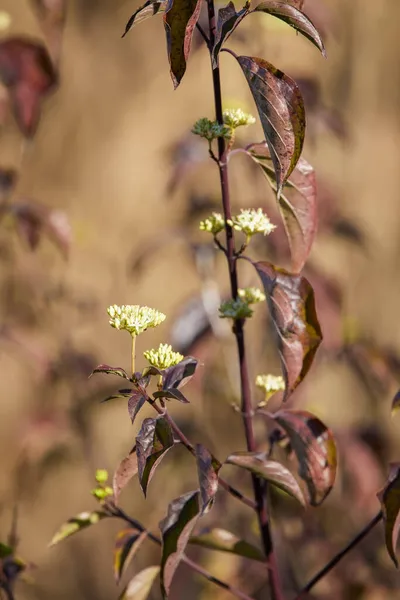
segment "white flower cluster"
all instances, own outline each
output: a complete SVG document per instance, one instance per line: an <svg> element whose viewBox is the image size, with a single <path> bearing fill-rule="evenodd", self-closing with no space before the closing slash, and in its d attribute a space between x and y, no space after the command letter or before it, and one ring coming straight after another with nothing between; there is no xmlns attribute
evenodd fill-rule
<svg viewBox="0 0 400 600"><path fill-rule="evenodd" d="M153 328L159 325L165 320L166 316L162 313L146 306L142 307L138 305L124 305L120 306L116 305L112 305L107 310L110 317L109 323L113 327L119 330L127 330L132 336L136 336L145 331L149 328Z"/></svg>
<svg viewBox="0 0 400 600"><path fill-rule="evenodd" d="M238 292L239 297L243 300L248 304L253 304L265 301L266 297L264 293L258 288L254 287L247 287L249 288L239 289Z"/></svg>
<svg viewBox="0 0 400 600"><path fill-rule="evenodd" d="M265 392L265 401L260 403L259 402L259 406L264 406L269 398L276 392L285 390L285 384L284 380L282 376L277 376L270 374L263 374L257 376L255 382L257 387Z"/></svg>
<svg viewBox="0 0 400 600"><path fill-rule="evenodd" d="M211 232L214 236L224 229L225 225L225 221L222 215L218 213L213 212L209 217L202 221L200 223L199 227L201 231Z"/></svg>
<svg viewBox="0 0 400 600"><path fill-rule="evenodd" d="M245 112L240 108L238 109L228 109L223 112L223 118L226 125L232 129L236 129L237 127L250 125L255 123L256 119L251 115Z"/></svg>
<svg viewBox="0 0 400 600"><path fill-rule="evenodd" d="M264 214L261 208L257 209L241 209L241 214L231 217L233 218L227 222L236 230L242 232L249 238L258 233L265 235L269 234L277 227L271 223L271 222L267 215Z"/></svg>
<svg viewBox="0 0 400 600"><path fill-rule="evenodd" d="M157 350L152 349L144 352L144 356L152 366L162 370L172 366L174 366L183 360L184 356L179 353L173 351L171 345L165 344L160 344Z"/></svg>

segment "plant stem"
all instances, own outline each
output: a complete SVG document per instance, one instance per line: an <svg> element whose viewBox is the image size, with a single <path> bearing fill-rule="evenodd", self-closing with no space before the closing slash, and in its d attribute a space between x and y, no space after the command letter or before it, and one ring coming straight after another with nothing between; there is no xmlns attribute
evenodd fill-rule
<svg viewBox="0 0 400 600"><path fill-rule="evenodd" d="M2 588L5 594L7 600L14 600L14 595L10 585L8 583L4 583L2 586Z"/></svg>
<svg viewBox="0 0 400 600"><path fill-rule="evenodd" d="M272 600L283 600L283 594L278 571L276 559L274 552L269 522L269 517L267 503L267 486L256 475L252 475L252 480L260 531L270 573L269 580ZM223 137L218 137L218 161L223 209L225 221L227 258L232 298L235 300L238 296L237 258L235 254L235 244L233 228L226 222L232 218L230 200L227 157L228 151ZM256 451L256 443L253 429L251 392L247 362L244 335L244 320L236 320L233 329L237 344L240 370L240 384L242 415L247 445L247 450L251 452ZM222 94L219 64L212 68L215 109L217 122L223 126ZM210 35L210 48L214 45L216 26L214 0L207 0Z"/></svg>
<svg viewBox="0 0 400 600"><path fill-rule="evenodd" d="M296 597L295 600L305 600L309 591L337 565L342 558L368 535L368 533L383 519L383 514L381 510L351 541L351 542L336 555L305 585Z"/></svg>
<svg viewBox="0 0 400 600"><path fill-rule="evenodd" d="M134 335L132 335L132 342L131 359L131 363L132 375L134 375L135 371L135 362L136 344L136 336Z"/></svg>

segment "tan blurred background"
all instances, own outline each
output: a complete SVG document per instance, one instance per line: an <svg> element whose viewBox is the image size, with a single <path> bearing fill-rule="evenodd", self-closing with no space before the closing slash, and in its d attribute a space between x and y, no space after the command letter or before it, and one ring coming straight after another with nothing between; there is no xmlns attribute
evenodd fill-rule
<svg viewBox="0 0 400 600"><path fill-rule="evenodd" d="M17 588L17 599L110 599L119 596L112 577L112 540L118 529L116 523L104 523L50 550L47 546L58 526L70 516L96 506L90 492L96 467L112 469L133 445L137 424L132 428L123 401L100 405L102 397L119 386L119 381L86 378L95 364L101 362L129 367L129 338L109 328L105 308L112 303L149 304L167 313L170 323L146 335L142 350L169 339L169 328L184 303L202 290L190 249L180 240L181 230L196 231L186 218L188 191L217 195L217 176L212 166L202 167L200 181L191 173L171 199L165 192L171 173L171 149L188 131L197 117L213 115L209 60L204 47L195 49L181 87L174 93L169 75L161 17L148 21L120 40L125 24L138 4L124 0L70 0L63 38L60 87L45 103L37 135L26 145L11 116L1 125L0 166L14 167L20 172L15 198L24 197L66 212L74 236L68 261L45 236L36 252L31 252L10 225L0 228L0 323L9 332L0 345L0 531L2 540L8 535L15 499L19 500L18 531L21 555L36 566ZM363 246L323 230L313 249L311 262L343 289L343 314L353 330L380 346L400 354L400 327L396 326L400 298L399 271L400 95L400 4L394 0L342 0L306 1L305 6L324 33L328 55L326 62L312 46L286 26L279 26L268 17L249 18L231 46L240 52L263 57L295 77L318 82L322 97L309 110L310 133L305 155L315 167L324 189L329 188L340 214L363 232ZM299 398L345 439L352 427L377 427L385 440L384 458L396 460L399 417L390 420L390 398L396 387L394 375L377 401L346 362L333 360L328 351L310 373L305 395ZM365 466L365 497L354 514L345 514L341 495L347 483L343 476L318 517L308 511L306 520L317 518L317 528L296 547L296 531L302 528L300 511L285 520L289 538L305 560L297 575L300 582L336 550L380 508L373 494L384 482L384 470L368 444ZM365 553L356 554L351 569L342 568L343 589L335 577L315 591L317 598L400 599L399 579L381 549L382 535L378 532ZM213 398L213 380L207 371L201 383L193 384L193 405L172 407L199 439L208 440L220 457L241 447L240 423L217 392ZM154 479L147 502L143 500L136 481L126 491L124 506L155 529L171 498L195 485L190 461L179 448L175 461L165 462ZM1 35L43 36L29 0L0 0L0 9L11 18ZM254 111L244 80L230 56L221 56L224 97ZM230 597L202 585L183 569L172 598L186 600ZM259 204L264 182L231 173L235 206ZM215 555L206 562L210 570L246 586L249 582L236 560ZM130 264L164 235L168 243L150 256L141 272L132 272ZM203 362L216 361L216 348L209 342L196 346ZM249 337L250 354L257 360L264 344L251 329ZM242 530L244 515L225 498L223 506ZM220 258L217 274L222 293L226 290L225 266ZM134 569L149 563L150 547L139 559ZM246 134L254 141L262 140L258 125ZM333 546L322 549L324 535L333 537ZM204 417L208 431L204 434L199 423ZM199 392L205 378L206 394ZM332 520L344 526L332 528ZM244 168L238 158L238 173Z"/></svg>

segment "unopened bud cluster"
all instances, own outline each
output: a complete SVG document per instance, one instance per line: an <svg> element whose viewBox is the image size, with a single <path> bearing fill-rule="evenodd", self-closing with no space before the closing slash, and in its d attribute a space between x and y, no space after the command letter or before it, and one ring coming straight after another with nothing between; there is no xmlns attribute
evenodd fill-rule
<svg viewBox="0 0 400 600"><path fill-rule="evenodd" d="M199 226L200 230L212 233L214 235L216 235L224 229L225 225L225 221L222 215L218 213L213 212L209 217L202 221L201 221Z"/></svg>
<svg viewBox="0 0 400 600"><path fill-rule="evenodd" d="M101 503L99 504L104 504L105 500L109 497L113 495L113 490L110 486L106 485L108 478L108 472L103 469L97 469L95 478L98 484L96 488L91 491L92 495Z"/></svg>
<svg viewBox="0 0 400 600"><path fill-rule="evenodd" d="M253 313L253 311L248 304L248 303L239 297L240 298L233 299L223 302L219 308L220 318L231 318L235 320L243 319L251 317Z"/></svg>
<svg viewBox="0 0 400 600"><path fill-rule="evenodd" d="M224 125L220 124L216 121L212 121L207 118L200 118L194 125L192 129L192 133L206 139L210 142L220 137L228 139L230 138L231 132L229 128Z"/></svg>
<svg viewBox="0 0 400 600"><path fill-rule="evenodd" d="M110 317L109 323L113 327L119 330L127 330L132 336L136 336L145 331L149 328L153 328L159 325L165 320L166 316L162 313L146 306L142 307L138 305L124 305L120 306L115 305L108 307L107 311Z"/></svg>
<svg viewBox="0 0 400 600"><path fill-rule="evenodd" d="M270 374L263 374L257 376L255 382L257 387L264 391L265 395L265 400L257 405L260 407L265 406L270 397L277 392L285 390L285 384L284 380L282 376L277 376Z"/></svg>
<svg viewBox="0 0 400 600"><path fill-rule="evenodd" d="M160 344L157 350L152 349L144 352L144 356L152 366L162 370L172 366L174 366L183 360L184 356L178 352L174 352L171 346L166 344Z"/></svg>

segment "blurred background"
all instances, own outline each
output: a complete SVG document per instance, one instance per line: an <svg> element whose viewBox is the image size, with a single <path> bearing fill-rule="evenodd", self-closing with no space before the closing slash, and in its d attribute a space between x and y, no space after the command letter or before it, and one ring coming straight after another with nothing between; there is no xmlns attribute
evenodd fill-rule
<svg viewBox="0 0 400 600"><path fill-rule="evenodd" d="M188 388L191 405L171 404L171 411L191 440L205 443L221 460L244 445L240 416L231 408L237 400L236 350L228 328L215 317L220 300L229 292L225 261L198 231L198 221L219 205L218 175L205 150L190 134L191 125L201 116L213 117L210 65L206 49L196 31L188 71L175 93L170 78L161 16L153 18L120 39L126 23L139 4L125 0L68 0L65 20L60 1L0 0L0 30L2 41L15 36L43 42L59 68L59 83L43 100L38 128L28 141L21 130L35 129L35 113L12 117L6 87L0 89L0 189L3 205L0 231L0 536L6 541L17 502L18 553L33 565L15 591L18 600L107 599L119 597L112 574L112 554L118 523L106 521L49 550L48 544L61 523L80 512L97 508L91 495L96 467L112 471L133 446L140 421L131 426L125 401L99 402L121 385L116 377L87 377L99 362L130 368L130 337L109 327L106 307L111 304L147 304L168 314L165 324L139 338L138 354L162 341L199 358L203 365ZM263 57L299 81L307 106L308 132L304 155L316 169L319 195L319 232L305 273L313 284L325 339L310 374L291 400L291 405L311 410L331 428L339 445L339 469L336 487L321 508L302 510L289 500L274 496L274 529L280 566L289 598L380 510L376 492L384 485L389 463L399 459L399 416L391 418L391 399L397 391L400 365L399 285L400 82L399 3L388 0L305 0L304 8L324 36L329 60L290 28L262 14L247 18L227 45L239 53ZM313 591L309 598L378 600L400 598L399 578L384 549L381 525ZM171 499L197 485L193 459L177 447L158 469L145 502L136 479L129 484L121 501L126 510L155 530ZM266 181L243 157L233 159L230 174L235 208L264 206L279 227L272 237L251 249L254 256L288 267L287 242ZM190 553L212 572L262 599L267 597L261 567L226 554L194 551ZM246 329L252 374L281 371L263 306ZM257 526L248 510L222 492L203 526L216 523L257 543ZM225 105L256 113L245 80L231 56L224 54L221 59ZM197 578L182 565L172 588L171 599L225 600L231 596ZM129 575L157 560L157 553L149 543L130 566ZM258 122L239 135L238 144L263 140ZM227 477L243 490L249 490L248 478L227 469ZM258 284L247 265L241 271L242 286ZM260 443L267 441L263 422L257 425ZM156 585L149 598L160 598ZM37 88L45 91L47 83L39 80Z"/></svg>

